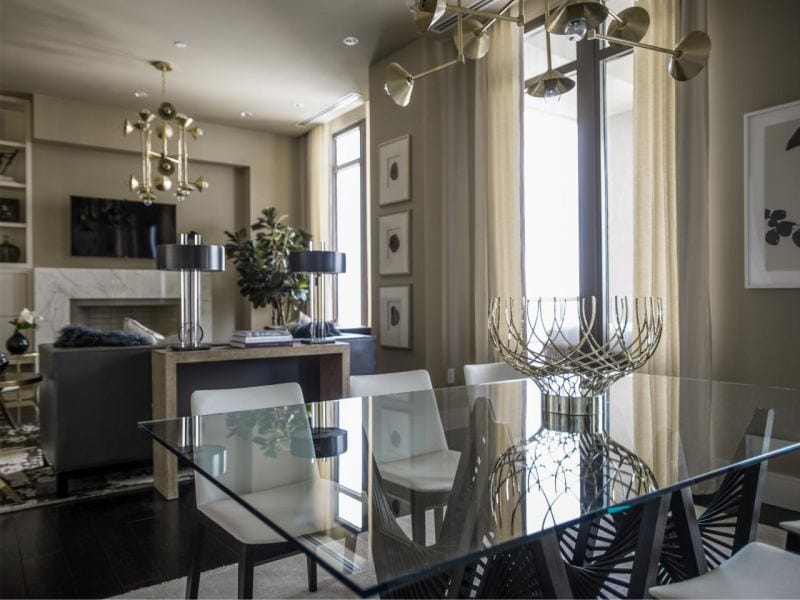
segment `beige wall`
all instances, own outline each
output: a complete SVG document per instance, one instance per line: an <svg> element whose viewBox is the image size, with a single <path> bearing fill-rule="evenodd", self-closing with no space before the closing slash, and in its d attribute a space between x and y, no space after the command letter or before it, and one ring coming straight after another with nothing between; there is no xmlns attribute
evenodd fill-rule
<svg viewBox="0 0 800 600"><path fill-rule="evenodd" d="M416 86L411 105L404 109L397 106L384 92L384 69L389 62L396 61L412 72L419 72L428 66L426 57L432 42L421 38L370 67L370 119L371 134L369 142L371 156L375 158L372 162L370 172L371 195L372 267L373 288L372 293L372 327L378 338L376 362L379 372L426 368L425 276L426 272L425 234L427 224L425 220L425 182L429 172L426 167L425 158L429 140L420 109L426 105L427 79ZM382 143L407 134L411 135L411 201L383 206L378 205L379 193L378 146ZM406 211L411 209L411 275L380 276L378 272L378 251L377 242L378 218L383 215ZM380 323L379 288L383 286L397 286L411 284L411 323L411 350L380 347L379 327Z"/></svg>
<svg viewBox="0 0 800 600"><path fill-rule="evenodd" d="M34 182L34 247L35 267L88 268L154 268L154 260L148 259L70 257L70 195L126 199L133 199L134 195L127 191L125 181L136 159L129 154L79 147L41 143L35 143ZM245 193L238 170L229 166L204 163L189 166L195 173L204 175L212 184L203 194L195 193L176 209L178 231L199 231L207 243L225 243L224 230L233 230L245 225ZM237 289L235 271L229 268L226 272L212 275L214 341L225 341L235 327L242 324L244 307ZM158 202L174 204L174 199L166 195Z"/></svg>
<svg viewBox="0 0 800 600"><path fill-rule="evenodd" d="M797 33L797 24L800 20L800 3L795 0L771 0L765 3L746 0L709 0L709 32L713 45L709 68L710 104L710 270L712 323L712 375L714 379L771 385L800 386L800 289L744 289L743 156L743 117L745 113L800 99L800 37Z"/></svg>
<svg viewBox="0 0 800 600"><path fill-rule="evenodd" d="M153 261L118 259L105 260L69 257L69 195L80 194L117 198L131 198L126 183L129 174L136 173L138 141L135 136L122 137L122 120L135 116L127 111L111 107L88 105L58 98L34 95L34 266L145 268ZM299 142L295 139L268 133L202 123L206 135L189 145L191 158L190 173L207 177L211 185L206 192L194 194L178 208L178 229L198 229L209 242L223 242L223 230L245 227L266 207L275 206L294 223L299 223L300 171ZM223 341L234 327L259 327L271 318L266 309L252 310L238 295L232 265L226 273L214 275L214 338ZM165 193L158 202L171 201Z"/></svg>

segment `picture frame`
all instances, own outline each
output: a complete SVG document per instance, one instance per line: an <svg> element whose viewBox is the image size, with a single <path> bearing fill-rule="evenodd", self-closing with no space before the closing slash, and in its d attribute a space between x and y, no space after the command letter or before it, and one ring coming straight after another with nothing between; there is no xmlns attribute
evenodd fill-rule
<svg viewBox="0 0 800 600"><path fill-rule="evenodd" d="M20 209L20 200L16 198L2 197L4 198L0 198L0 222L5 222L18 223L22 222L22 217Z"/></svg>
<svg viewBox="0 0 800 600"><path fill-rule="evenodd" d="M410 177L410 135L405 135L379 144L378 149L379 175L379 186L378 203L382 206L411 200Z"/></svg>
<svg viewBox="0 0 800 600"><path fill-rule="evenodd" d="M800 196L797 192L800 187L800 100L785 104L744 114L744 190L745 288L800 288Z"/></svg>
<svg viewBox="0 0 800 600"><path fill-rule="evenodd" d="M411 220L411 210L380 216L378 220L379 275L411 274L411 252L410 248L411 236L410 228Z"/></svg>
<svg viewBox="0 0 800 600"><path fill-rule="evenodd" d="M379 341L381 346L389 348L411 349L411 285L402 285L400 286L384 286L379 288Z"/></svg>

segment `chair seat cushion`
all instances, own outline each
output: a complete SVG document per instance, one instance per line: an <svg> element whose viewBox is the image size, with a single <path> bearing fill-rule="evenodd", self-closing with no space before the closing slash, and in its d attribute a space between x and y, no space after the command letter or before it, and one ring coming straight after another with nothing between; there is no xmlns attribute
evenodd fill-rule
<svg viewBox="0 0 800 600"><path fill-rule="evenodd" d="M331 523L325 523L325 517L333 514L332 508L336 485L327 479L311 479L249 494L243 494L241 498L260 513L268 515L290 535L297 536L324 531ZM264 523L235 500L228 498L209 503L198 507L206 516L228 532L236 539L246 544L261 544L285 541L285 538Z"/></svg>
<svg viewBox="0 0 800 600"><path fill-rule="evenodd" d="M653 597L666 599L713 598L797 598L800 591L800 556L759 542L749 544L718 568L699 577L678 583L650 588L649 592Z"/></svg>
<svg viewBox="0 0 800 600"><path fill-rule="evenodd" d="M413 456L409 458L379 464L380 474L384 480L414 491L423 492L449 492L452 488L460 456L459 452L447 449Z"/></svg>
<svg viewBox="0 0 800 600"><path fill-rule="evenodd" d="M780 525L781 528L793 534L800 535L800 520L795 521L789 521L781 522Z"/></svg>

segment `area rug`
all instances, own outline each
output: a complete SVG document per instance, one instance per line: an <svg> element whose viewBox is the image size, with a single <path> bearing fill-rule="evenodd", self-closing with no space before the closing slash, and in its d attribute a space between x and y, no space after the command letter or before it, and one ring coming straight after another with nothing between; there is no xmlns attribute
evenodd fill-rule
<svg viewBox="0 0 800 600"><path fill-rule="evenodd" d="M47 505L74 501L80 499L127 492L151 486L153 481L152 469L148 467L123 470L71 479L69 483L69 495L59 499L56 494L56 479L52 468L48 465L40 446L39 429L33 409L25 409L16 428L0 410L0 474L23 501L16 504L10 496L0 493L0 514ZM191 472L183 470L180 475L181 481L191 478Z"/></svg>
<svg viewBox="0 0 800 600"><path fill-rule="evenodd" d="M318 568L318 591L313 593L308 592L306 574L306 560L304 555L297 555L255 567L254 576L254 598L317 598L322 599L355 598L359 597L322 568ZM234 564L201 573L198 598L206 599L235 598L237 594L238 576L238 566ZM186 577L135 590L116 597L118 598L153 599L181 598L185 597Z"/></svg>
<svg viewBox="0 0 800 600"><path fill-rule="evenodd" d="M254 598L294 599L299 598L356 598L357 596L322 568L318 568L318 592L309 594L306 584L306 563L304 555L298 555L256 567L254 577ZM200 577L199 598L205 599L232 598L236 596L238 577L237 565L233 564L204 572ZM185 593L186 578L180 578L163 583L138 589L116 597L118 598L149 599L160 599L183 598ZM770 526L759 525L758 540L782 548L785 542L786 532ZM374 573L365 571L361 576L365 583L374 582ZM410 527L410 520L400 518L399 523L404 530ZM426 527L426 531L431 531L431 527ZM434 523L429 519L429 526ZM364 543L360 538L359 543Z"/></svg>

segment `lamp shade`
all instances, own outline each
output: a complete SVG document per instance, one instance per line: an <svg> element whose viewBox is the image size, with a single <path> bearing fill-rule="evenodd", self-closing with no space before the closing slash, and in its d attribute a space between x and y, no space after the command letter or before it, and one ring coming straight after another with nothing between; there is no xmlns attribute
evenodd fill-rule
<svg viewBox="0 0 800 600"><path fill-rule="evenodd" d="M346 258L344 253L323 250L319 251L310 250L306 251L291 252L289 256L289 268L292 272L317 273L342 273L346 272Z"/></svg>
<svg viewBox="0 0 800 600"><path fill-rule="evenodd" d="M168 271L194 270L203 271L224 271L225 263L224 246L218 245L168 244L170 245L158 245L157 250L157 269Z"/></svg>

